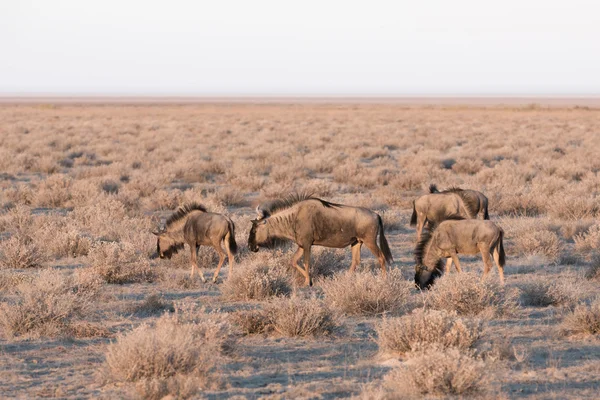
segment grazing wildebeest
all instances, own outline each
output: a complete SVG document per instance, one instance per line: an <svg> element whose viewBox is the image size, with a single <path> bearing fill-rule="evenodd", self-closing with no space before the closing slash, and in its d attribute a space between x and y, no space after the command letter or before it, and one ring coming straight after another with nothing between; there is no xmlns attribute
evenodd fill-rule
<svg viewBox="0 0 600 400"><path fill-rule="evenodd" d="M505 254L503 246L504 231L490 220L466 219L459 216L451 216L439 224L424 232L422 237L415 249L415 283L422 289L429 287L437 277L441 276L443 272L443 259L446 258L446 272L449 272L450 265L454 261L457 271L462 272L457 254L473 255L480 252L485 266L483 277L487 275L492 267L490 256L492 254L499 271L500 282L504 283L504 277L503 268L505 264Z"/></svg>
<svg viewBox="0 0 600 400"><path fill-rule="evenodd" d="M218 276L225 259L225 253L221 246L221 242L225 242L225 246L229 263L228 277L230 278L234 261L233 255L237 252L237 245L235 239L235 226L231 219L221 214L208 212L202 204L192 203L181 207L169 217L164 230L152 233L158 236L157 243L157 251L160 257L170 259L173 254L184 248L184 242L189 245L191 253L191 278L193 278L195 270L198 269L197 260L197 252L200 245L208 245L214 247L219 256L219 262L213 278L213 282L217 281ZM199 272L202 281L207 282L203 275Z"/></svg>
<svg viewBox="0 0 600 400"><path fill-rule="evenodd" d="M448 215L458 215L467 219L474 218L479 210L478 205L472 198L468 197L463 198L456 193L450 192L446 193L434 193L424 195L413 201L413 211L410 223L411 226L417 226L417 242L421 240L421 235L426 221L429 225L441 223Z"/></svg>
<svg viewBox="0 0 600 400"><path fill-rule="evenodd" d="M482 213L482 218L485 220L489 220L488 205L488 198L482 193L478 191L469 189L463 189L455 187L441 191L438 190L436 184L431 184L429 188L430 193L455 193L461 197L465 201L471 203L476 211L474 217Z"/></svg>
<svg viewBox="0 0 600 400"><path fill-rule="evenodd" d="M248 245L251 251L257 252L260 246L265 246L273 239L283 239L292 240L298 245L298 249L292 258L292 264L305 278L305 285L313 285L310 273L310 258L311 246L316 245L333 248L342 248L351 245L352 255L352 262L349 270L354 271L360 263L361 246L363 242L377 258L380 264L383 275L386 276L386 262L390 264L393 260L384 232L383 222L379 215L365 208L331 203L314 197L308 194L296 194L284 199L268 202L257 207L258 218L253 220L248 240ZM303 255L304 268L299 267L298 262ZM376 243L379 234L379 247Z"/></svg>

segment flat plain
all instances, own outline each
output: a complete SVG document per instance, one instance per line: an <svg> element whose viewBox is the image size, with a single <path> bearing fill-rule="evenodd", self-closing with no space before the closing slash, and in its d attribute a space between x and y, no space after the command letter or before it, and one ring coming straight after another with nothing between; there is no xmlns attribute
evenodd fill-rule
<svg viewBox="0 0 600 400"><path fill-rule="evenodd" d="M545 399L596 398L600 387L600 256L600 202L600 108L562 104L415 104L332 102L131 103L111 104L44 103L0 104L0 390L3 398L344 398L404 398L413 396ZM394 260L387 280L381 279L374 256L363 247L360 272L345 274L351 260L350 249L314 249L315 286L307 288L289 263L295 248L288 244L251 253L246 244L257 203L304 191L329 201L370 208L381 215ZM484 283L481 256L460 256L466 273L451 272L427 292L413 287L415 231L409 224L414 199L426 193L432 183L443 189L454 186L479 190L489 197L490 218L505 230L506 286L500 286L496 269ZM188 248L168 260L155 259L156 237L152 234L179 205L199 201L211 211L227 214L235 223L239 250L230 280L225 265L216 284L191 278ZM209 279L218 260L212 249L200 248L200 271ZM432 339L429 322L450 327ZM399 345L394 329L413 334ZM451 383L428 385L446 379Z"/></svg>

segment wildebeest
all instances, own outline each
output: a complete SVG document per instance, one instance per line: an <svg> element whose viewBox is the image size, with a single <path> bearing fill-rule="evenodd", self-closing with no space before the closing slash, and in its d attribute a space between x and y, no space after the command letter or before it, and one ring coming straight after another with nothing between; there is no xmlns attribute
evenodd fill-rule
<svg viewBox="0 0 600 400"><path fill-rule="evenodd" d="M213 247L219 255L219 262L213 278L213 282L217 281L218 276L225 259L225 254L220 242L225 242L229 266L228 276L231 276L234 260L233 256L237 251L237 245L235 239L235 226L231 219L221 214L208 212L202 204L193 203L182 206L169 217L164 230L152 233L158 236L157 243L157 252L161 258L169 258L183 248L185 243L189 244L191 255L191 278L193 278L195 270L198 269L197 260L197 252L200 245L208 245ZM206 283L203 273L199 273L201 280Z"/></svg>
<svg viewBox="0 0 600 400"><path fill-rule="evenodd" d="M443 272L443 259L446 258L446 272L449 272L450 265L454 261L457 271L461 272L458 254L474 255L480 252L485 266L483 277L487 275L492 267L490 256L492 254L499 271L500 282L504 283L504 275L503 270L505 263L505 254L503 246L504 231L490 220L466 219L459 216L451 216L439 224L424 232L421 239L415 249L415 283L422 289L429 287L437 277L441 276Z"/></svg>
<svg viewBox="0 0 600 400"><path fill-rule="evenodd" d="M257 252L260 246L266 245L273 239L283 239L292 240L298 245L298 249L292 258L292 264L305 278L305 285L313 285L310 273L310 260L311 246L316 245L333 248L342 248L351 245L352 255L352 262L349 270L354 271L360 263L361 246L363 242L377 258L380 264L383 275L386 276L386 262L390 264L393 260L384 232L383 222L379 215L365 208L331 203L315 197L309 194L294 194L284 199L268 202L257 207L258 218L253 220L248 240L248 245L251 251ZM303 255L304 268L299 267L298 262ZM379 247L376 241L379 234Z"/></svg>
<svg viewBox="0 0 600 400"><path fill-rule="evenodd" d="M425 223L429 225L438 224L444 220L448 215L457 215L467 219L474 218L479 210L478 206L479 202L470 197L462 197L456 193L452 192L442 193L433 193L424 195L413 201L413 211L410 223L411 226L417 226L417 241L421 241L421 236Z"/></svg>
<svg viewBox="0 0 600 400"><path fill-rule="evenodd" d="M430 193L455 193L461 197L464 201L468 202L473 205L474 210L476 210L474 217L475 217L481 213L484 220L489 220L488 205L488 198L482 193L478 191L469 189L463 189L454 187L441 191L438 190L436 184L431 184L429 188Z"/></svg>

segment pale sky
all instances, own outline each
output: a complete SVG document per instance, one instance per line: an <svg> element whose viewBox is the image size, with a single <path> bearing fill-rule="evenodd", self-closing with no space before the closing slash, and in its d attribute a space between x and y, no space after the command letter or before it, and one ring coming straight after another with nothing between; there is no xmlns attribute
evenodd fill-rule
<svg viewBox="0 0 600 400"><path fill-rule="evenodd" d="M428 95L600 95L600 3L593 0L461 0L359 1L175 0L0 0L0 95L178 95L201 96L310 95L391 96Z"/></svg>

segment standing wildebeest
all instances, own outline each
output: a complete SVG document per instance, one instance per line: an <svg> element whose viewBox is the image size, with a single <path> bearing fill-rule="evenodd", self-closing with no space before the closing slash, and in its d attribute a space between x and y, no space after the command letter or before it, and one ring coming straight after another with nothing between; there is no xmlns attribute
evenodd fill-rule
<svg viewBox="0 0 600 400"><path fill-rule="evenodd" d="M191 253L191 279L197 267L197 252L200 245L209 245L216 249L219 256L219 262L212 281L216 282L219 273L225 259L225 253L221 246L221 242L225 242L229 264L228 277L231 275L234 260L233 256L237 250L237 245L235 239L235 226L231 219L221 214L208 212L204 206L196 203L191 203L181 207L167 219L165 230L153 233L158 236L157 243L157 251L160 257L170 259L172 255L184 247L184 242L189 245ZM203 273L199 273L201 280L206 283Z"/></svg>
<svg viewBox="0 0 600 400"><path fill-rule="evenodd" d="M449 189L444 190L440 192L435 184L431 184L429 188L430 193L455 193L469 203L473 204L475 212L474 217L475 217L481 213L484 220L489 220L488 205L488 198L482 193L476 190L464 189L453 187Z"/></svg>
<svg viewBox="0 0 600 400"><path fill-rule="evenodd" d="M474 218L479 210L478 205L473 198L469 197L464 198L456 193L449 192L447 193L434 193L424 195L413 201L413 211L410 223L411 226L417 226L417 241L420 241L423 228L426 222L430 225L439 223L446 219L447 215L458 215L468 219Z"/></svg>
<svg viewBox="0 0 600 400"><path fill-rule="evenodd" d="M492 222L485 220L470 219L466 220L459 216L452 216L431 229L425 232L415 249L415 283L422 289L429 287L437 277L441 276L443 272L443 259L446 258L446 272L449 272L450 265L453 261L458 272L462 272L457 254L464 254L473 255L481 252L485 267L483 277L487 275L492 267L490 256L492 254L499 271L500 282L504 283L504 277L503 268L505 264L505 254L503 246L504 231Z"/></svg>
<svg viewBox="0 0 600 400"><path fill-rule="evenodd" d="M272 201L257 207L258 218L253 220L248 240L249 249L257 253L259 246L265 245L273 239L285 239L292 240L298 245L298 249L292 258L292 264L305 278L306 285L313 285L310 273L310 258L311 246L316 245L334 248L352 247L352 262L349 270L354 271L360 262L361 247L363 242L378 259L383 275L386 276L386 262L390 264L393 260L384 232L383 222L379 215L365 208L355 207L332 203L313 197L307 194L296 194L285 199ZM298 261L304 255L304 269L299 266ZM379 234L379 247L376 241Z"/></svg>

